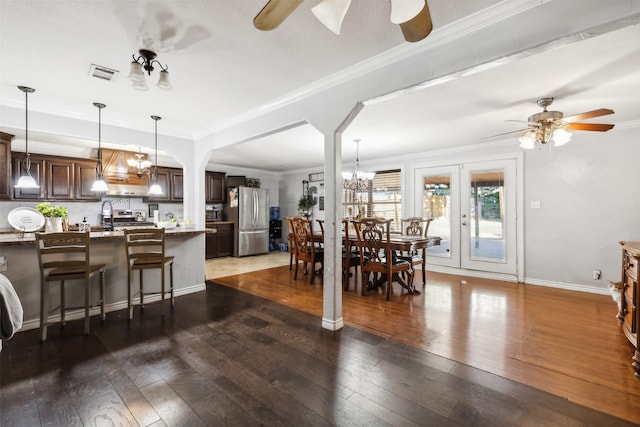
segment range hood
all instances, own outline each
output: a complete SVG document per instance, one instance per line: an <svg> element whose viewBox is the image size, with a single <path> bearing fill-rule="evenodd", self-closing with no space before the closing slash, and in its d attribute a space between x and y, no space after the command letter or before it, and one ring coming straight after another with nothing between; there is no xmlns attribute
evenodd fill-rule
<svg viewBox="0 0 640 427"><path fill-rule="evenodd" d="M149 188L146 186L115 183L108 183L108 190L105 195L114 196L148 196Z"/></svg>

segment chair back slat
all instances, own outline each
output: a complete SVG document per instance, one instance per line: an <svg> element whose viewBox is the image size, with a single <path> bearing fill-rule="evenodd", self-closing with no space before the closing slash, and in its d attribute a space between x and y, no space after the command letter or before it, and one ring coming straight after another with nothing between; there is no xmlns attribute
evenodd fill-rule
<svg viewBox="0 0 640 427"><path fill-rule="evenodd" d="M57 232L55 233L36 233L36 244L38 252L38 261L41 268L41 273L44 277L45 271L55 268L85 268L88 272L90 263L90 253L89 255L90 241L89 232Z"/></svg>

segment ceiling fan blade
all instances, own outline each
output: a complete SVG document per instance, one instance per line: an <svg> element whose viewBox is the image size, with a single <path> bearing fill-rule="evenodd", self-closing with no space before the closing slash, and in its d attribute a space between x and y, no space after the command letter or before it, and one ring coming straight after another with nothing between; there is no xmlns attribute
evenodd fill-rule
<svg viewBox="0 0 640 427"><path fill-rule="evenodd" d="M612 114L615 112L610 109L601 108L601 109L594 110L563 118L564 121L570 122L588 120L586 119Z"/></svg>
<svg viewBox="0 0 640 427"><path fill-rule="evenodd" d="M390 19L392 23L396 24L400 24L408 21L418 15L423 8L426 0L390 0L391 6L391 12Z"/></svg>
<svg viewBox="0 0 640 427"><path fill-rule="evenodd" d="M323 0L311 9L312 12L317 19L331 31L339 36L342 23L348 9L351 3L351 0Z"/></svg>
<svg viewBox="0 0 640 427"><path fill-rule="evenodd" d="M615 126L612 124L605 124L583 123L568 123L565 128L569 130L586 131L599 131L603 132L611 129Z"/></svg>
<svg viewBox="0 0 640 427"><path fill-rule="evenodd" d="M486 137L481 138L482 140L489 139L497 137L511 134L516 133L523 132L531 129L529 128L523 128L525 129L521 129L493 135Z"/></svg>
<svg viewBox="0 0 640 427"><path fill-rule="evenodd" d="M256 16L253 21L255 28L265 31L272 30L278 27L302 2L302 0L269 0L260 12Z"/></svg>
<svg viewBox="0 0 640 427"><path fill-rule="evenodd" d="M420 12L415 17L408 21L400 24L401 30L406 41L411 42L417 42L424 39L433 30L433 26L427 1L425 0L424 6Z"/></svg>

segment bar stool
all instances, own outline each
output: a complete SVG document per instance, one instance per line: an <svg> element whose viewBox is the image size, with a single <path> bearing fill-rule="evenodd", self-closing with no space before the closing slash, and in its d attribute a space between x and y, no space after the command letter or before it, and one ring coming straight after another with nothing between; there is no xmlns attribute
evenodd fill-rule
<svg viewBox="0 0 640 427"><path fill-rule="evenodd" d="M105 304L104 299L105 277L105 264L90 264L90 241L89 232L57 232L55 233L35 233L40 268L41 280L40 327L41 340L45 341L47 337L47 325L55 323L65 324L65 315L68 310L77 309L81 307L66 307L65 294L65 281L80 280L84 281L84 334L90 334L90 309L100 305L102 320L105 320ZM50 320L50 314L57 309L49 310L49 282L60 281L60 322ZM100 299L93 307L90 303L90 280L96 273L100 275L99 289Z"/></svg>
<svg viewBox="0 0 640 427"><path fill-rule="evenodd" d="M124 232L128 266L128 299L129 319L133 319L133 305L140 305L143 309L145 295L160 295L160 301L162 314L164 314L164 302L166 294L170 295L171 308L174 304L173 268L174 256L165 256L165 228L139 228L137 229L125 229ZM143 271L150 269L160 269L160 291L150 292L144 293L143 275ZM132 284L132 277L134 270L139 270L139 288L140 301L136 304L133 303ZM169 264L170 278L170 285L169 290L165 289L165 267Z"/></svg>

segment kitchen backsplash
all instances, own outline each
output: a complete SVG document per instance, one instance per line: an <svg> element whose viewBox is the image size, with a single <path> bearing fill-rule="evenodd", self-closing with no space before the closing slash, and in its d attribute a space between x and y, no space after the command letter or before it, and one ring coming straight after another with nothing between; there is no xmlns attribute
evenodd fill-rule
<svg viewBox="0 0 640 427"><path fill-rule="evenodd" d="M81 223L85 217L90 225L99 225L101 212L102 202L53 201L49 201L53 205L61 205L66 207L69 212L69 224ZM0 202L0 230L10 230L11 227L8 222L8 215L11 210L20 207L30 207L34 208L41 202L35 201L6 201ZM148 204L143 202L141 198L111 198L105 197L102 201L109 200L112 204L114 210L135 209L141 209L145 211L151 222L154 218L149 215ZM160 219L163 221L168 213L172 213L177 221L181 222L183 218L183 205L179 203L156 203L160 212Z"/></svg>

